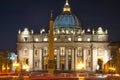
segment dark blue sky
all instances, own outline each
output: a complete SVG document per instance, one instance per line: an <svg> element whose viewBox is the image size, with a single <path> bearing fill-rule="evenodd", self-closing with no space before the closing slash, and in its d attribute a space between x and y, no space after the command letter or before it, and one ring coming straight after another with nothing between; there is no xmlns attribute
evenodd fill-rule
<svg viewBox="0 0 120 80"><path fill-rule="evenodd" d="M42 27L46 27L44 28L48 29L50 13L51 10L53 10L53 16L54 20L58 14L59 15L62 11L62 9L65 3L65 0L1 0L0 3L0 50L4 50L9 49L13 51L16 51L17 33L19 29L23 30L26 26L27 27L30 29L34 29L35 34L36 33L39 33L39 31ZM103 27L103 29L108 29L110 42L111 41L120 40L120 5L119 0L69 0L69 3L71 7L73 13L78 17L82 24L82 28L87 29L88 27L91 28L95 28L95 29L99 26Z"/></svg>

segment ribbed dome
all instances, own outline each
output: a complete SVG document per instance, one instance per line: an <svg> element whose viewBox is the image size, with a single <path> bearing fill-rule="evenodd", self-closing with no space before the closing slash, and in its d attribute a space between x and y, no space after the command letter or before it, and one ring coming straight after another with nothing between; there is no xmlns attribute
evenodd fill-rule
<svg viewBox="0 0 120 80"><path fill-rule="evenodd" d="M64 13L58 16L57 17L54 22L54 26L55 28L62 27L80 27L80 25L79 21L76 16L70 13Z"/></svg>
<svg viewBox="0 0 120 80"><path fill-rule="evenodd" d="M63 13L61 15L57 16L57 17L54 22L54 28L58 28L62 27L63 28L67 28L72 27L73 28L77 27L81 28L81 24L79 22L78 18L74 15L72 14L70 6L68 2L68 0L66 0L66 2L63 9Z"/></svg>

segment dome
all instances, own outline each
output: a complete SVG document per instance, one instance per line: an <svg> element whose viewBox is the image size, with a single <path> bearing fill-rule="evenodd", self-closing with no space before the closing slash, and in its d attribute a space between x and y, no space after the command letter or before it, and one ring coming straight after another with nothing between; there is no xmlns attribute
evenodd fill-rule
<svg viewBox="0 0 120 80"><path fill-rule="evenodd" d="M55 28L60 27L79 27L80 25L79 21L75 15L71 14L64 13L66 14L62 14L58 16L57 17L54 22L54 27L57 27Z"/></svg>
<svg viewBox="0 0 120 80"><path fill-rule="evenodd" d="M54 28L61 28L59 27L65 28L72 27L73 28L77 27L81 28L81 24L79 22L78 18L73 14L72 14L70 6L68 3L68 0L66 0L66 4L64 5L63 12L61 15L57 16L57 17L54 22Z"/></svg>

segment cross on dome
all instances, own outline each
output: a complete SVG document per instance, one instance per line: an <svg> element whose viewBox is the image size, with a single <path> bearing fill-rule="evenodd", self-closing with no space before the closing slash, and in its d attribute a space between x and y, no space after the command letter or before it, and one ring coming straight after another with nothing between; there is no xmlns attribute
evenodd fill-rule
<svg viewBox="0 0 120 80"><path fill-rule="evenodd" d="M51 9L50 19L51 18L52 20L53 16L52 10Z"/></svg>
<svg viewBox="0 0 120 80"><path fill-rule="evenodd" d="M68 0L66 0L66 5L69 5Z"/></svg>

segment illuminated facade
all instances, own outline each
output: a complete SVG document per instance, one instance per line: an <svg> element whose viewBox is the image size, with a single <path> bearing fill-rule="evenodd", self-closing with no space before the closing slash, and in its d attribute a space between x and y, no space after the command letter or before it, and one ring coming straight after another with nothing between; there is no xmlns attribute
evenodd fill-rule
<svg viewBox="0 0 120 80"><path fill-rule="evenodd" d="M70 6L67 0L64 6L62 14L58 15L54 21L54 52L55 70L58 71L78 71L77 66L81 63L84 65L82 69L85 71L94 71L98 70L100 71L104 69L104 64L108 62L110 57L110 51L108 47L109 42L108 41L108 34L107 30L103 30L100 26L97 30L92 29L92 30L88 28L87 30L82 29L81 23L80 22L76 16L72 13ZM31 31L26 28L23 31L19 30L18 33L17 51L18 53L19 59L22 65L22 66L27 64L29 66L29 70L32 71L47 71L48 69L48 56L49 48L48 50L49 44L48 45L49 37L49 33L45 33L45 29L41 29L39 34L34 34L34 32L32 29Z"/></svg>

